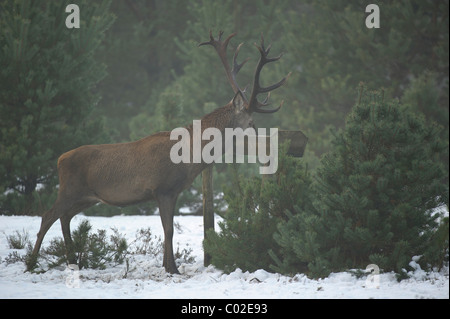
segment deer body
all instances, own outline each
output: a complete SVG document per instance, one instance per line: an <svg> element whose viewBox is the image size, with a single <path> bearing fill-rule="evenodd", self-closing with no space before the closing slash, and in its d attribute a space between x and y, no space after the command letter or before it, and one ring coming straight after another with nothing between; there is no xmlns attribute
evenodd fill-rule
<svg viewBox="0 0 450 319"><path fill-rule="evenodd" d="M186 178L177 174L177 167L166 160L167 147L169 142L167 132L162 132L131 143L104 145L93 145L83 146L62 155L58 162L61 192L66 190L66 183L70 183L69 188L72 192L76 189L80 195L84 195L85 198L116 206L126 206L153 199L158 191L168 191L172 185L181 185L180 181ZM165 167L166 177L159 173L160 168ZM173 180L178 176L178 180Z"/></svg>
<svg viewBox="0 0 450 319"><path fill-rule="evenodd" d="M43 215L41 225L33 251L27 262L27 269L31 270L35 266L42 241L48 230L56 220L60 219L64 239L69 263L75 263L75 255L72 248L72 241L70 233L70 220L78 213L100 202L116 206L126 206L150 200L157 200L164 231L164 268L171 273L178 273L174 260L172 242L174 209L178 195L190 186L194 180L209 164L203 163L173 163L170 159L170 150L177 141L170 139L170 132L159 132L134 142L117 144L85 145L65 153L58 158L59 189L57 198L51 209ZM231 82L235 95L228 104L202 117L202 131L209 127L215 127L223 133L226 128L245 128L253 126L251 112L258 111L265 113L274 112L278 110L259 110L260 106L266 104L257 102L253 97L258 91L252 92L252 98L249 103L235 82ZM234 34L228 37L224 43L220 41L221 32L218 40L211 39L209 43L215 47L224 64L228 79L233 80L238 70L231 70L227 64L225 52L229 40ZM259 71L264 63L261 58L255 78L259 80ZM268 53L262 44L261 56ZM269 89L281 86L286 78ZM192 125L185 128L192 132ZM234 59L236 65L237 50ZM194 141L190 141L191 149ZM201 142L203 147L207 142Z"/></svg>
<svg viewBox="0 0 450 319"><path fill-rule="evenodd" d="M67 187L88 199L116 206L126 206L154 199L160 194L179 193L189 187L193 181L208 164L202 163L184 163L174 164L170 159L170 150L177 141L170 139L170 131L159 132L134 142L126 143L82 146L61 155L58 161L58 172L60 180L60 192L64 192ZM223 132L225 128L238 127L236 122L233 118L233 112L228 111L233 107L231 103L205 116L202 120L202 131L209 127L214 127L219 129ZM192 152L193 141L191 141L190 146ZM187 130L192 130L191 126L187 126Z"/></svg>

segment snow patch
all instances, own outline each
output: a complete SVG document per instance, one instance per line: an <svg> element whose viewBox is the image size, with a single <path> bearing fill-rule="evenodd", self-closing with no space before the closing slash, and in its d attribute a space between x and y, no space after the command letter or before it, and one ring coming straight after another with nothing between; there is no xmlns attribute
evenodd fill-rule
<svg viewBox="0 0 450 319"><path fill-rule="evenodd" d="M6 238L17 230L29 232L33 241L41 222L40 217L14 216L0 216L0 298L184 298L202 298L206 299L223 298L253 299L266 298L270 299L329 298L432 298L449 299L449 285L448 268L438 272L428 273L421 269L418 263L420 256L413 257L409 265L414 269L409 272L410 278L397 283L394 273L379 274L379 287L367 285L365 276L359 278L348 272L334 273L324 279L312 280L302 273L291 277L260 270L250 272L237 269L228 275L212 266L204 267L202 246L203 234L203 221L201 216L176 216L174 221L181 225L181 230L174 235L174 247L191 248L196 262L188 264L178 260L180 275L167 274L162 266L162 259L139 255L130 256L128 267L124 264L114 267L108 267L104 270L83 269L76 273L77 278L70 278L75 273L66 269L53 269L41 274L24 272L25 268L22 263L5 264L5 258L15 250L9 248ZM77 215L72 222L72 227L76 227L83 219L87 218L93 227L93 231L115 227L124 235L128 242L134 241L137 230L151 226L152 234L163 237L162 227L159 216L139 216L87 217ZM43 244L46 247L54 237L62 237L59 223L55 223L48 232ZM70 285L71 279L78 280L77 284ZM19 254L25 253L19 249Z"/></svg>

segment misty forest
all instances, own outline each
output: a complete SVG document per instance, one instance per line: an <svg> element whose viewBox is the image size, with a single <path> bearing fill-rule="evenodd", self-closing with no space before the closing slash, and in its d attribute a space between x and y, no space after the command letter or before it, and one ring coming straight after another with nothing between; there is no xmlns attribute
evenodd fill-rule
<svg viewBox="0 0 450 319"><path fill-rule="evenodd" d="M185 126L229 102L234 96L220 61L213 49L197 46L212 35L237 33L229 45L229 60L240 43L244 43L239 53L240 61L249 58L236 79L242 88L251 83L259 55L254 43L259 43L262 33L267 45L272 44L273 56L284 53L279 61L266 66L261 73L261 85L270 85L292 72L287 82L271 94L272 108L284 101L282 108L274 114L253 114L255 127L301 130L309 139L301 159L286 155L287 145L280 145L278 171L269 177L258 174L259 164L214 164L214 212L221 216L220 232L211 233L204 245L216 266L227 271L264 269L285 273L303 272L315 277L325 276L334 271L376 264L385 270L401 272L414 255L422 255L424 265L440 267L448 261L448 217L433 213L433 208L448 205L449 133L449 1L395 1L379 0L379 27L369 28L366 24L368 2L360 0L305 1L291 0L218 1L186 0L43 1L5 0L0 3L0 214L40 216L53 205L58 191L57 161L60 155L81 145L131 142L158 132ZM100 203L84 211L85 216L150 215L158 212L156 201L119 208ZM176 213L202 214L202 176L178 197ZM66 6L72 2L79 6L80 28L68 28Z"/></svg>

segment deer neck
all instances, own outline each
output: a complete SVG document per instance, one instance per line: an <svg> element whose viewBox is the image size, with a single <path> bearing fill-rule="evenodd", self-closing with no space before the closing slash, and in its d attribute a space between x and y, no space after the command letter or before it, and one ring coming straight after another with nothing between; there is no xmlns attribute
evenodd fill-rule
<svg viewBox="0 0 450 319"><path fill-rule="evenodd" d="M201 171L213 163L205 163L202 156L200 164L193 160L193 154L200 149L200 153L206 145L214 141L219 142L215 139L219 138L222 148L222 154L225 154L225 128L234 128L235 124L234 116L235 113L233 107L229 105L225 105L204 116L200 121L193 121L193 124L186 127L189 133L191 141L190 140L191 163L196 167L195 171ZM205 137L204 131L209 128L214 128L216 132L220 130L220 137Z"/></svg>
<svg viewBox="0 0 450 319"><path fill-rule="evenodd" d="M202 131L208 128L215 128L219 129L223 134L226 128L234 128L234 110L232 106L228 104L215 110L210 113L206 115L201 119Z"/></svg>

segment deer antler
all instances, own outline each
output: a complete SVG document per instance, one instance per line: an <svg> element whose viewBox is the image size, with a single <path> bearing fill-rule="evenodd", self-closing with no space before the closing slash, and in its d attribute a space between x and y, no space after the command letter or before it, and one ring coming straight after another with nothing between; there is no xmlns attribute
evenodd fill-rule
<svg viewBox="0 0 450 319"><path fill-rule="evenodd" d="M268 87L261 87L259 81L261 70L265 64L279 60L282 56L282 54L273 58L269 58L268 56L271 46L265 49L263 36L261 33L261 45L259 46L255 43L261 55L261 56L255 71L253 87L251 97L249 103L246 99L244 94L242 95L246 101L247 105L247 110L250 112L265 113L274 113L280 109L284 102L282 101L278 107L274 109L262 109L262 107L269 105L270 91L271 91L283 85L289 77L291 73L278 82ZM210 41L200 43L199 46L206 45L212 45L218 54L224 66L228 80L233 89L234 93L240 92L245 94L246 88L241 90L236 80L236 75L249 58L246 59L240 64L236 62L239 51L243 43L239 44L233 56L233 68L231 68L228 62L226 50L230 39L237 34L233 33L227 37L224 41L220 41L224 31L220 31L217 41L213 36L210 30ZM257 100L257 95L261 93L269 93L262 103Z"/></svg>
<svg viewBox="0 0 450 319"><path fill-rule="evenodd" d="M261 33L261 45L254 44L258 49L261 55L257 66L255 71L254 80L250 101L248 106L248 110L252 112L263 113L273 113L278 111L283 105L284 101L282 101L278 107L274 109L266 110L268 109L262 109L261 107L269 105L268 101L270 97L270 91L274 90L278 88L283 85L290 76L291 72L285 77L278 82L272 85L265 87L261 87L259 81L260 77L260 73L262 69L265 64L279 60L283 54L273 58L269 58L268 55L271 48L271 44L266 50L264 44L264 39ZM258 102L257 95L261 93L269 93L263 102Z"/></svg>
<svg viewBox="0 0 450 319"><path fill-rule="evenodd" d="M223 34L223 30L219 32L219 35L217 41L212 35L212 31L210 31L210 41L200 43L198 46L207 45L212 45L215 49L219 56L224 66L227 77L229 82L233 89L234 93L237 93L238 91L242 92L236 80L236 76L239 71L242 67L250 58L245 59L242 63L238 64L236 61L239 51L243 43L238 46L234 54L233 59L233 68L231 69L228 62L226 50L230 39L236 35L236 33L233 33L226 38L222 43L221 38Z"/></svg>

